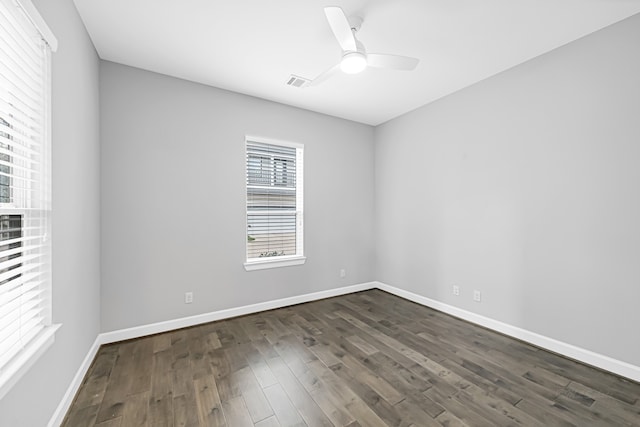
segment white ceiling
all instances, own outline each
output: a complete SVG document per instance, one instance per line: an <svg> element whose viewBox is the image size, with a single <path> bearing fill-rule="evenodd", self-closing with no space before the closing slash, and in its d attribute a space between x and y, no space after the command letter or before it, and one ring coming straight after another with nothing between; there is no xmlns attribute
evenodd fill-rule
<svg viewBox="0 0 640 427"><path fill-rule="evenodd" d="M639 12L640 0L247 0L74 0L100 57L107 60L372 125L379 124ZM291 73L311 79L340 60L341 51L327 23L323 9L327 5L340 5L348 16L357 15L365 20L357 36L369 52L398 54L420 58L420 63L414 71L368 69L357 75L339 74L317 86L300 89L285 85Z"/></svg>

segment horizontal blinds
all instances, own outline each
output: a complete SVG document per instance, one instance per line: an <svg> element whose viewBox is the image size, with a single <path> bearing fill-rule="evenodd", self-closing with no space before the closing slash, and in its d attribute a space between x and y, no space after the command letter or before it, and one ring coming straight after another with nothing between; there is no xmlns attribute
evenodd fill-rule
<svg viewBox="0 0 640 427"><path fill-rule="evenodd" d="M301 235L300 231L301 217L301 190L300 185L301 157L299 148L263 142L247 141L246 150L247 220L247 259L284 256L300 255L300 245Z"/></svg>
<svg viewBox="0 0 640 427"><path fill-rule="evenodd" d="M48 122L49 50L40 33L13 0L0 0L0 365L0 373L6 368L14 357L33 340L50 322L49 298L50 284L50 256L47 235L50 207L49 181Z"/></svg>

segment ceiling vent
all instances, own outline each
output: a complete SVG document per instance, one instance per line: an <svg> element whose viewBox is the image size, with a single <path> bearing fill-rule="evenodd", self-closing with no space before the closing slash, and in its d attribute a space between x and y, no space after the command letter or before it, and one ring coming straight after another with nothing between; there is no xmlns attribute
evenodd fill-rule
<svg viewBox="0 0 640 427"><path fill-rule="evenodd" d="M298 88L302 88L307 86L312 82L308 79L293 75L290 75L290 76L286 83L287 85Z"/></svg>

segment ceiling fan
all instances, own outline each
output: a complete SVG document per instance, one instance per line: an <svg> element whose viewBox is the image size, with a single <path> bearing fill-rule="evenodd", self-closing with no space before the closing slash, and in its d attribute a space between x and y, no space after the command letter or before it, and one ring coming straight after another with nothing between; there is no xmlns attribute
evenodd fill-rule
<svg viewBox="0 0 640 427"><path fill-rule="evenodd" d="M355 74L361 72L368 66L377 68L381 68L401 70L414 70L420 60L416 58L387 54L367 53L362 43L356 37L356 33L359 29L362 23L362 19L358 17L353 17L350 21L342 9L336 6L329 6L324 8L325 14L329 24L335 36L343 51L341 61L337 64L322 73L311 81L310 85L314 86L326 80L339 70L349 74Z"/></svg>

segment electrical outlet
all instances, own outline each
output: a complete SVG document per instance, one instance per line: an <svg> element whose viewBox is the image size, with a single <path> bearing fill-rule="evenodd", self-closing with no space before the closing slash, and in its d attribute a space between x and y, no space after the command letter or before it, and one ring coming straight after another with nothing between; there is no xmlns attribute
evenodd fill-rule
<svg viewBox="0 0 640 427"><path fill-rule="evenodd" d="M341 278L345 278L346 276L346 270L344 269L340 269L340 276Z"/></svg>
<svg viewBox="0 0 640 427"><path fill-rule="evenodd" d="M474 290L473 299L473 300L477 302L481 302L481 291L477 290Z"/></svg>
<svg viewBox="0 0 640 427"><path fill-rule="evenodd" d="M189 304L193 303L193 292L186 292L184 296L184 300L185 304Z"/></svg>
<svg viewBox="0 0 640 427"><path fill-rule="evenodd" d="M460 295L460 289L458 285L453 285L453 295L458 296Z"/></svg>

